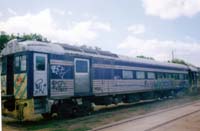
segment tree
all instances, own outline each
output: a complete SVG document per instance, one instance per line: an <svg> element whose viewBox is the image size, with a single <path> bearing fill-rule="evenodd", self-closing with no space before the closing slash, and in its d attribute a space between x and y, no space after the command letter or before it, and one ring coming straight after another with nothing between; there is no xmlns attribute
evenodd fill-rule
<svg viewBox="0 0 200 131"><path fill-rule="evenodd" d="M171 63L175 63L185 65L190 65L188 63L181 59L176 59L178 58L171 60L173 61L168 61Z"/></svg>
<svg viewBox="0 0 200 131"><path fill-rule="evenodd" d="M27 40L34 40L39 41L48 42L50 41L46 40L48 39L39 34L34 34L30 33L32 34L24 34L21 36L19 36L20 39Z"/></svg>
<svg viewBox="0 0 200 131"><path fill-rule="evenodd" d="M0 34L0 51L4 48L6 43L10 40L10 36L5 33L6 32L1 31Z"/></svg>
<svg viewBox="0 0 200 131"><path fill-rule="evenodd" d="M155 60L153 57L149 57L141 55L136 57L139 58L151 60Z"/></svg>

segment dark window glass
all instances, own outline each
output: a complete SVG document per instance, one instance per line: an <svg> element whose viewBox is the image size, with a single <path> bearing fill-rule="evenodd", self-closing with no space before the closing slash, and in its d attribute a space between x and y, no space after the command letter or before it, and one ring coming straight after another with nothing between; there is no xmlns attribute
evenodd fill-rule
<svg viewBox="0 0 200 131"><path fill-rule="evenodd" d="M6 58L5 60L5 57L2 61L2 74L5 74L7 70Z"/></svg>
<svg viewBox="0 0 200 131"><path fill-rule="evenodd" d="M118 69L117 69L115 70L114 71L114 79L121 79L122 77L122 70Z"/></svg>
<svg viewBox="0 0 200 131"><path fill-rule="evenodd" d="M179 74L179 78L180 80L184 80L184 74Z"/></svg>
<svg viewBox="0 0 200 131"><path fill-rule="evenodd" d="M27 71L26 70L26 56L24 55L19 55L21 56L16 56L15 59L15 64L14 62L15 66L15 72Z"/></svg>
<svg viewBox="0 0 200 131"><path fill-rule="evenodd" d="M170 72L170 78L173 79L174 79L173 76L172 72L171 74Z"/></svg>
<svg viewBox="0 0 200 131"><path fill-rule="evenodd" d="M157 78L159 79L163 79L164 77L163 73L157 73Z"/></svg>
<svg viewBox="0 0 200 131"><path fill-rule="evenodd" d="M88 62L86 61L81 60L77 60L76 63L76 72L79 73L87 73L88 71Z"/></svg>
<svg viewBox="0 0 200 131"><path fill-rule="evenodd" d="M167 78L166 73L163 73L163 78Z"/></svg>
<svg viewBox="0 0 200 131"><path fill-rule="evenodd" d="M15 71L20 71L20 56L16 56L15 59Z"/></svg>
<svg viewBox="0 0 200 131"><path fill-rule="evenodd" d="M20 71L26 71L26 56L24 54L22 57L21 55L20 62Z"/></svg>
<svg viewBox="0 0 200 131"><path fill-rule="evenodd" d="M44 71L45 69L45 57L41 56L36 56L36 70L40 71Z"/></svg>
<svg viewBox="0 0 200 131"><path fill-rule="evenodd" d="M178 80L179 78L179 74L173 74L173 79Z"/></svg>
<svg viewBox="0 0 200 131"><path fill-rule="evenodd" d="M185 78L186 80L190 78L189 77L188 74L185 74Z"/></svg>
<svg viewBox="0 0 200 131"><path fill-rule="evenodd" d="M167 73L166 72L166 77L167 79L171 79L171 74Z"/></svg>

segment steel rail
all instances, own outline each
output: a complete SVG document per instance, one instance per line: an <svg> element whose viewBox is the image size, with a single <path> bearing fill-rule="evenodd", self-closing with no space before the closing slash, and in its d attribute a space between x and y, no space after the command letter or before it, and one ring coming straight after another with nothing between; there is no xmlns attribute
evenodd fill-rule
<svg viewBox="0 0 200 131"><path fill-rule="evenodd" d="M195 104L199 102L200 102L200 100L199 100L185 104L181 105L166 109L158 111L144 115L140 116L142 115L139 116L127 119L117 122L106 125L92 129L91 131L98 131L109 128L115 126L116 126L130 122L134 121L148 117L160 114L166 112L181 108L191 105ZM158 125L156 126L151 128L146 130L146 131L150 131L159 127L156 127L160 125ZM198 110L191 113L185 115L189 115L200 111L200 110ZM180 119L186 116L184 115L185 116L181 116L181 118L178 117L173 120L175 121L176 119ZM166 124L171 122L169 121L170 122L166 122ZM163 126L161 123L160 126Z"/></svg>

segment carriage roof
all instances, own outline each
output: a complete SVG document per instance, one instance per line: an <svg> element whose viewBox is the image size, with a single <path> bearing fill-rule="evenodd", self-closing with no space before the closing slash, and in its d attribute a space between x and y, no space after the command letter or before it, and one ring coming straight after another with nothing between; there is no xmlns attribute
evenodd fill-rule
<svg viewBox="0 0 200 131"><path fill-rule="evenodd" d="M65 54L74 54L86 56L101 58L118 60L122 61L139 63L143 64L156 65L161 66L174 67L184 69L188 69L188 67L184 65L178 64L169 63L165 62L159 62L159 61L143 59L139 58L135 58L119 55L112 53L108 51L104 51L99 49L95 49L84 46L76 46L68 44L58 43L41 42L37 41L19 41L15 39L8 42L6 47L2 50L1 55L2 56L19 52L24 51L34 51L48 53L64 55Z"/></svg>

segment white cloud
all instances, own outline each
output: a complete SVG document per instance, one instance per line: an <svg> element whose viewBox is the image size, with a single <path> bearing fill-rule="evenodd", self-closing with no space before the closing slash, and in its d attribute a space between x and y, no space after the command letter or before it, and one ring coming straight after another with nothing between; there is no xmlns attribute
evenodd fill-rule
<svg viewBox="0 0 200 131"><path fill-rule="evenodd" d="M59 14L60 15L65 15L66 11L64 10L56 9L51 10L55 13Z"/></svg>
<svg viewBox="0 0 200 131"><path fill-rule="evenodd" d="M67 37L68 35L68 40L72 42L79 42L77 43L82 42L84 43L87 42L89 39L90 41L96 39L98 35L98 31L104 31L108 32L112 30L111 29L109 25L101 22L97 22L89 20L90 21L84 21L76 23L75 25L65 32L66 34Z"/></svg>
<svg viewBox="0 0 200 131"><path fill-rule="evenodd" d="M72 15L73 13L70 11L67 12L68 15Z"/></svg>
<svg viewBox="0 0 200 131"><path fill-rule="evenodd" d="M94 28L99 29L106 30L104 31L110 32L111 31L111 27L110 24L106 23L107 24L99 22L94 22L96 23L92 23L94 24Z"/></svg>
<svg viewBox="0 0 200 131"><path fill-rule="evenodd" d="M171 52L174 51L175 55L175 57L180 59L184 59L184 60L197 65L200 66L200 61L197 61L198 56L200 56L200 51L199 53L200 47L200 43L192 42L194 43L189 43L182 41L174 41L170 40L168 41L164 41L157 39L144 39L131 35L130 35L117 47L120 49L125 51L123 52L126 52L128 56L132 56L134 57L139 55L150 56L148 57L153 57L158 60L163 61L171 60L172 56L171 57Z"/></svg>
<svg viewBox="0 0 200 131"><path fill-rule="evenodd" d="M9 8L7 9L10 14L13 15L17 15L16 11L12 10L14 9Z"/></svg>
<svg viewBox="0 0 200 131"><path fill-rule="evenodd" d="M143 5L145 9L145 11L147 15L158 16L163 19L174 19L183 16L191 17L195 15L200 12L200 0L143 0Z"/></svg>
<svg viewBox="0 0 200 131"><path fill-rule="evenodd" d="M0 17L4 16L3 15L2 11L1 13L0 11Z"/></svg>
<svg viewBox="0 0 200 131"><path fill-rule="evenodd" d="M88 42L96 39L102 31L107 32L111 30L111 28L109 24L97 21L92 20L76 22L71 25L66 29L62 27L57 26L56 22L53 18L49 9L44 9L46 10L43 10L37 14L31 14L29 13L25 15L21 16L14 16L9 18L5 21L0 21L0 30L3 30L9 33L38 33L44 36L53 41L65 42L74 43L86 43Z"/></svg>
<svg viewBox="0 0 200 131"><path fill-rule="evenodd" d="M141 24L136 24L138 25L132 25L128 27L128 31L133 33L134 34L141 34L145 32L145 26Z"/></svg>

